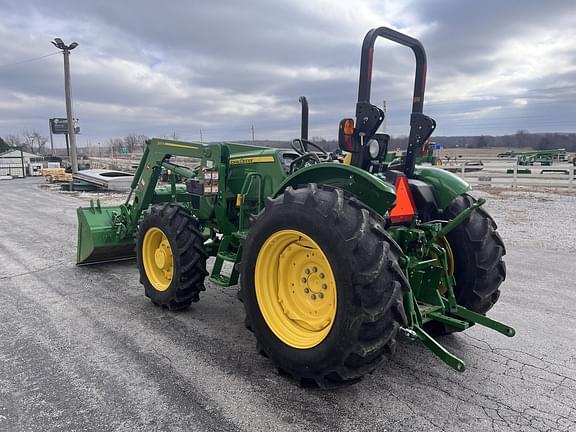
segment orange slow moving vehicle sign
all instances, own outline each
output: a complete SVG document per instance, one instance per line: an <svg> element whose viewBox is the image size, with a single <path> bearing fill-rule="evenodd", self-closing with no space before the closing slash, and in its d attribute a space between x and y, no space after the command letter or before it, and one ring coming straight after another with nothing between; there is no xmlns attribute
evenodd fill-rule
<svg viewBox="0 0 576 432"><path fill-rule="evenodd" d="M390 210L390 218L392 223L406 222L412 220L416 213L416 209L406 176L398 176L395 183L396 193L396 205Z"/></svg>

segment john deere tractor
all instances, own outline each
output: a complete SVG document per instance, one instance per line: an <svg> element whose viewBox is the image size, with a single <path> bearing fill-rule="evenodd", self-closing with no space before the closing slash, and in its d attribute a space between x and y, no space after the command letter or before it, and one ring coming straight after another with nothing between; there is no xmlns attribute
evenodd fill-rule
<svg viewBox="0 0 576 432"><path fill-rule="evenodd" d="M239 283L248 328L254 333L258 347L278 368L302 383L328 387L357 381L380 365L394 349L399 334L420 341L454 370L463 371L466 364L438 343L433 336L463 331L476 323L513 337L514 329L485 316L498 299L506 271L502 258L506 251L493 220L483 208L484 200L469 196L469 185L454 175L434 167L416 166L416 159L435 128L435 120L423 114L427 56L419 41L396 31L383 27L370 30L363 41L355 119L343 119L339 126L339 151L331 153L307 139L307 125L289 150L231 143L205 144L162 139L149 139L126 202L120 206L79 208L78 265L136 256L141 282L152 303L170 310L182 310L198 300L208 277L212 284L227 287ZM408 148L400 162L386 162L389 135L378 132L385 113L370 102L373 48L379 36L410 48L417 58ZM206 260L216 258L209 274Z"/></svg>

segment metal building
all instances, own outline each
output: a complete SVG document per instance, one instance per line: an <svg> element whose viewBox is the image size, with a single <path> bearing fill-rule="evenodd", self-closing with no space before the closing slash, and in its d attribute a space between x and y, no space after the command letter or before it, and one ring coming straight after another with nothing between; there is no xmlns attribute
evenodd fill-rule
<svg viewBox="0 0 576 432"><path fill-rule="evenodd" d="M43 168L44 158L43 156L20 150L21 149L13 149L0 154L0 177L16 177L37 176L41 175L41 169Z"/></svg>

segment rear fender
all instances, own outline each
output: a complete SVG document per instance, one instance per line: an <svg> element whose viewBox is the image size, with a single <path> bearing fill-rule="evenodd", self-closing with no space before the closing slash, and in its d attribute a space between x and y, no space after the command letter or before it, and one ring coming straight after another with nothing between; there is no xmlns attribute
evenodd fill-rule
<svg viewBox="0 0 576 432"><path fill-rule="evenodd" d="M297 171L292 175L284 180L273 195L275 197L281 194L289 186L295 188L303 186L310 183L329 186L345 190L357 198L361 202L381 215L385 215L388 210L395 205L396 197L395 190L393 186L387 183L382 179L354 166L336 163L321 163L304 168Z"/></svg>
<svg viewBox="0 0 576 432"><path fill-rule="evenodd" d="M432 186L434 194L439 210L445 210L456 197L471 190L471 188L469 184L456 175L440 168L424 166L416 166L414 173L414 178L422 181Z"/></svg>

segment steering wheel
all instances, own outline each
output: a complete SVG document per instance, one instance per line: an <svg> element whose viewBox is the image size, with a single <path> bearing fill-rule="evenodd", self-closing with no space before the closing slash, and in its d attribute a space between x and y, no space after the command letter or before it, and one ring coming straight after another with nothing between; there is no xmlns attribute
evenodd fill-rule
<svg viewBox="0 0 576 432"><path fill-rule="evenodd" d="M297 168L303 165L308 160L314 161L312 162L315 163L320 163L320 160L317 154L312 152L307 152L296 158L290 163L290 167L289 170L290 174L292 174L296 168Z"/></svg>
<svg viewBox="0 0 576 432"><path fill-rule="evenodd" d="M320 151L323 155L328 156L328 153L319 145L311 141L299 138L297 138L292 140L291 145L292 149L294 149L298 154L303 155L309 153L307 146L311 146Z"/></svg>

